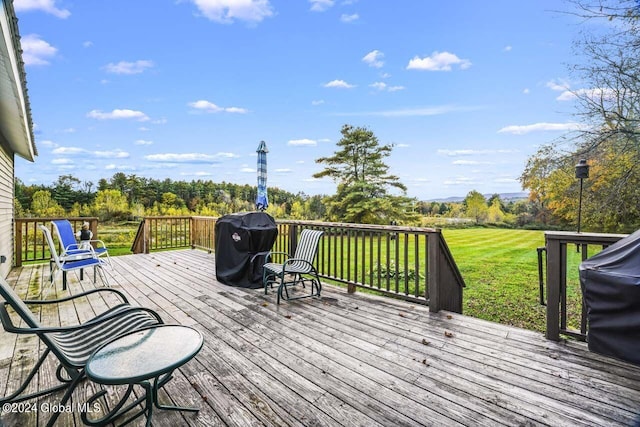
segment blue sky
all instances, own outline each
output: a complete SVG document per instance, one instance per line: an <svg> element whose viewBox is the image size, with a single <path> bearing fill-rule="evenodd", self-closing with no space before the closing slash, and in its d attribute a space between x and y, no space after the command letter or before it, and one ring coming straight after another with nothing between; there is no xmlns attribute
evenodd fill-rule
<svg viewBox="0 0 640 427"><path fill-rule="evenodd" d="M268 144L268 185L306 194L332 194L336 186L330 179L314 180L311 176L323 168L314 159L334 153L343 123L370 128L383 144L396 144L387 164L408 188L408 195L422 200L465 195L472 190L488 193L522 191L518 180L528 157L539 147L577 127L571 90L580 90L580 83L570 79L567 65L575 61L571 45L581 27L576 17L558 12L568 5L559 0L453 0L115 0L105 1L15 0L39 155L34 163L16 160L16 175L26 183L50 184L66 173L94 183L117 172L160 179L221 181L256 184L256 148L262 139Z"/></svg>

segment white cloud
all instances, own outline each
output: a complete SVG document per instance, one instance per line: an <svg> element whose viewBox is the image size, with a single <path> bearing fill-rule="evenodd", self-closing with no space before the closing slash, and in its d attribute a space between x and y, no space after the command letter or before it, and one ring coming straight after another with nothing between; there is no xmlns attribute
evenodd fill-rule
<svg viewBox="0 0 640 427"><path fill-rule="evenodd" d="M397 144L394 144L394 147L401 148L406 148L410 147L410 145L405 143L401 143Z"/></svg>
<svg viewBox="0 0 640 427"><path fill-rule="evenodd" d="M325 103L325 101L323 100L314 100L310 103L314 106L317 106Z"/></svg>
<svg viewBox="0 0 640 427"><path fill-rule="evenodd" d="M87 48L93 46L93 42L89 41L86 41L82 43L83 47Z"/></svg>
<svg viewBox="0 0 640 427"><path fill-rule="evenodd" d="M119 150L107 151L95 151L91 152L91 154L97 157L102 158L127 158L130 156L129 153L118 149Z"/></svg>
<svg viewBox="0 0 640 427"><path fill-rule="evenodd" d="M287 144L291 146L315 146L317 145L317 141L309 139L299 139L295 140L289 140Z"/></svg>
<svg viewBox="0 0 640 427"><path fill-rule="evenodd" d="M355 21L359 19L359 15L356 13L354 14L349 14L351 15L346 14L342 14L340 18L341 21L345 23L349 23Z"/></svg>
<svg viewBox="0 0 640 427"><path fill-rule="evenodd" d="M443 184L448 185L454 185L452 186L460 185L479 184L479 182L473 178L466 177L462 176L459 176L455 178L451 178L444 181Z"/></svg>
<svg viewBox="0 0 640 427"><path fill-rule="evenodd" d="M110 112L103 112L99 110L93 110L87 113L87 117L94 118L100 120L129 119L134 119L138 121L146 121L150 118L140 111L133 110L127 109L115 109Z"/></svg>
<svg viewBox="0 0 640 427"><path fill-rule="evenodd" d="M449 156L453 157L458 156L484 155L503 154L515 153L519 150L508 149L486 150L464 149L453 150L447 149L438 149L436 154Z"/></svg>
<svg viewBox="0 0 640 427"><path fill-rule="evenodd" d="M197 100L199 101L192 102L188 104L193 109L210 113L226 112L230 113L245 114L249 111L247 109L238 107L221 107L209 101L205 100Z"/></svg>
<svg viewBox="0 0 640 427"><path fill-rule="evenodd" d="M520 181L518 179L514 178L498 178L493 180L494 183L503 184L512 184L517 183Z"/></svg>
<svg viewBox="0 0 640 427"><path fill-rule="evenodd" d="M336 113L337 116L368 116L391 117L412 117L440 115L456 112L473 111L480 109L479 107L460 107L445 105L441 106L420 108L411 108L394 110L361 112L341 113Z"/></svg>
<svg viewBox="0 0 640 427"><path fill-rule="evenodd" d="M362 59L362 61L366 63L371 67L377 68L381 68L384 64L385 63L381 60L384 56L385 55L381 52L377 50L373 50L365 55Z"/></svg>
<svg viewBox="0 0 640 427"><path fill-rule="evenodd" d="M75 156L80 155L98 158L128 158L131 156L128 152L118 149L110 151L96 151L88 150L84 148L76 147L58 147L51 151L55 155Z"/></svg>
<svg viewBox="0 0 640 427"><path fill-rule="evenodd" d="M226 158L239 157L231 153L219 153L215 155L212 155L200 153L161 153L159 154L155 154L143 156L146 160L154 162L173 163L210 163L218 161L218 159L222 157Z"/></svg>
<svg viewBox="0 0 640 427"><path fill-rule="evenodd" d="M73 160L72 160L68 158L54 158L51 162L51 164L58 165L63 165L74 164Z"/></svg>
<svg viewBox="0 0 640 427"><path fill-rule="evenodd" d="M245 21L252 23L256 23L274 15L269 0L192 0L203 16L212 21L228 24L232 23L236 20Z"/></svg>
<svg viewBox="0 0 640 427"><path fill-rule="evenodd" d="M57 49L44 40L40 39L39 35L35 34L30 34L21 38L21 46L23 50L23 54L22 55L25 65L29 66L32 65L48 65L49 61L48 60L56 55Z"/></svg>
<svg viewBox="0 0 640 427"><path fill-rule="evenodd" d="M194 172L181 172L180 175L183 176L197 176L199 177L212 176L213 174L209 172L201 171L198 171Z"/></svg>
<svg viewBox="0 0 640 427"><path fill-rule="evenodd" d="M490 164L492 163L488 162L482 162L474 160L456 160L451 163L454 165L461 165L466 166L471 165Z"/></svg>
<svg viewBox="0 0 640 427"><path fill-rule="evenodd" d="M58 8L55 4L56 0L14 0L13 5L14 5L14 9L18 12L39 10L44 12L55 16L62 19L65 19L70 16L71 13L67 10Z"/></svg>
<svg viewBox="0 0 640 427"><path fill-rule="evenodd" d="M525 88L523 91L523 94L527 95L530 94L530 90L529 88Z"/></svg>
<svg viewBox="0 0 640 427"><path fill-rule="evenodd" d="M311 4L311 6L310 10L316 12L322 12L330 8L335 4L334 0L308 0Z"/></svg>
<svg viewBox="0 0 640 427"><path fill-rule="evenodd" d="M153 143L153 141L141 139L139 139L134 142L135 145L152 145Z"/></svg>
<svg viewBox="0 0 640 427"><path fill-rule="evenodd" d="M557 91L563 92L569 90L570 86L569 83L563 80L552 80L548 82L544 85L552 90Z"/></svg>
<svg viewBox="0 0 640 427"><path fill-rule="evenodd" d="M579 89L574 91L566 90L561 93L555 100L562 101L569 101L574 100L579 97L585 97L596 101L602 98L607 100L611 100L615 99L616 95L614 90L609 88L594 88L590 89Z"/></svg>
<svg viewBox="0 0 640 427"><path fill-rule="evenodd" d="M256 169L249 167L242 167L240 170L240 172L245 173L255 173L256 171Z"/></svg>
<svg viewBox="0 0 640 427"><path fill-rule="evenodd" d="M512 46L508 45L506 46L502 49L506 52L508 52L512 50Z"/></svg>
<svg viewBox="0 0 640 427"><path fill-rule="evenodd" d="M401 90L403 90L406 88L403 86L388 86L386 83L382 82L376 82L368 86L380 91L384 91L393 92Z"/></svg>
<svg viewBox="0 0 640 427"><path fill-rule="evenodd" d="M105 165L105 169L108 170L121 170L130 171L134 171L137 169L133 166L125 165L107 164L109 165Z"/></svg>
<svg viewBox="0 0 640 427"><path fill-rule="evenodd" d="M582 124L573 122L565 123L542 123L537 123L529 125L515 125L507 126L499 130L498 133L507 133L519 135L527 134L532 132L545 131L572 131L582 129Z"/></svg>
<svg viewBox="0 0 640 427"><path fill-rule="evenodd" d="M274 172L280 174L288 174L293 172L293 170L288 168L278 168L277 170L276 168Z"/></svg>
<svg viewBox="0 0 640 427"><path fill-rule="evenodd" d="M57 147L58 145L54 142L50 140L43 140L38 142L38 145L52 147Z"/></svg>
<svg viewBox="0 0 640 427"><path fill-rule="evenodd" d="M143 73L146 69L152 68L154 65L153 61L147 60L138 60L134 62L121 61L117 63L111 63L107 64L104 68L108 73L119 74L127 74L127 75Z"/></svg>
<svg viewBox="0 0 640 427"><path fill-rule="evenodd" d="M352 88L356 86L351 84L350 84L344 81L345 80L339 80L337 79L324 84L324 87L331 88Z"/></svg>
<svg viewBox="0 0 640 427"><path fill-rule="evenodd" d="M461 69L467 69L472 65L469 60L460 58L455 54L447 52L439 52L435 51L431 56L422 58L416 56L410 60L407 69L411 69L431 71L451 71L453 66L457 66Z"/></svg>

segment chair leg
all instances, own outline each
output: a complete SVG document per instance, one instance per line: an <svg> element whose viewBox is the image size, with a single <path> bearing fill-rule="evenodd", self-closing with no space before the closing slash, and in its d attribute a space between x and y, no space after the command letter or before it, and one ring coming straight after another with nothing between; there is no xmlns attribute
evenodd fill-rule
<svg viewBox="0 0 640 427"><path fill-rule="evenodd" d="M77 374L68 385L67 389L64 395L59 404L62 407L66 405L66 403L70 398L73 392L77 386L85 377L84 371L82 371L77 373ZM54 411L51 417L45 426L49 427L53 427L57 419L61 413L61 411Z"/></svg>

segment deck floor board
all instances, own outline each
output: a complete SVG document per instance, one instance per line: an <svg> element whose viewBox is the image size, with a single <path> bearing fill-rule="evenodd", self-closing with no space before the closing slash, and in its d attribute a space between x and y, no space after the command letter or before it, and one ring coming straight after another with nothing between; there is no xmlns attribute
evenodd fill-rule
<svg viewBox="0 0 640 427"><path fill-rule="evenodd" d="M322 297L275 304L275 292L226 286L216 281L214 255L198 250L177 250L150 254L112 257L113 269L107 271L110 284L136 304L157 310L166 323L189 325L202 332L206 343L199 355L178 370L159 396L163 403L201 407L199 414L154 410L153 426L438 426L442 425L617 426L633 425L640 416L640 367L589 352L583 343L547 341L542 334L446 312L430 313L428 307L364 293L348 294L344 289L325 285ZM43 348L35 337L17 336L1 331L0 336L0 393L15 389ZM116 298L101 294L58 309L39 309L34 311L44 324L65 325L84 321L118 303ZM43 286L46 299L65 295L58 278L57 287L48 287L49 265L43 264L14 269L7 279L21 297L36 298ZM49 414L36 413L1 414L0 425L45 425ZM93 271L86 271L82 282L77 274L69 274L69 292L75 293L101 286L101 280L93 285ZM55 364L49 359L38 375L35 388L55 384ZM72 395L72 401L79 405L103 386L86 382ZM59 426L81 426L78 412L60 417ZM116 401L119 391L109 388L109 398L103 401L103 412ZM39 398L38 403L55 403L60 394ZM141 426L146 422L143 416L130 425Z"/></svg>

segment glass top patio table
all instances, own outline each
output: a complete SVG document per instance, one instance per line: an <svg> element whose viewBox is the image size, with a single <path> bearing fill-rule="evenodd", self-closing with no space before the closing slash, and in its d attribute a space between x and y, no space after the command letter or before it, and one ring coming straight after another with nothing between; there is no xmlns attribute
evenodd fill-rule
<svg viewBox="0 0 640 427"><path fill-rule="evenodd" d="M160 325L127 334L118 338L102 347L93 354L86 365L87 376L93 381L107 385L112 385L136 383L149 379L158 377L177 368L187 362L197 354L203 344L203 338L200 332L190 327L175 325Z"/></svg>

